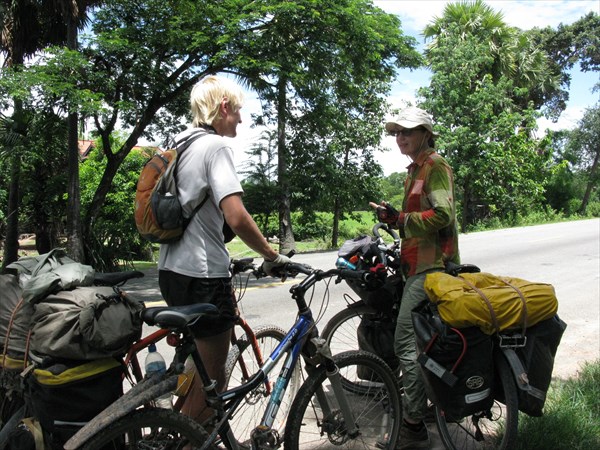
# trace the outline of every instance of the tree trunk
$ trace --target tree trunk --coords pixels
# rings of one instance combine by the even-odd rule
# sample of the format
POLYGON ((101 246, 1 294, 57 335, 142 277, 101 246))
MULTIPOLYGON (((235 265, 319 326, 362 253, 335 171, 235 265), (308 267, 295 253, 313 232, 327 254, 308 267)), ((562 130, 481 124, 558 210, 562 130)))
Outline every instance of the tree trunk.
MULTIPOLYGON (((84 257, 81 222, 81 211, 79 169, 78 128, 78 115, 75 111, 71 111, 68 116, 68 153, 67 162, 68 178, 67 221, 67 253, 74 260, 80 262, 84 262, 84 257)), ((77 34, 76 17, 73 12, 68 17, 67 44, 68 48, 74 50, 77 48, 77 34)))
POLYGON ((333 249, 338 247, 339 232, 340 212, 340 202, 337 196, 334 203, 333 219, 332 232, 332 239, 331 243, 333 249))
POLYGON ((469 199, 470 195, 470 191, 468 187, 468 181, 465 181, 463 192, 462 212, 461 223, 461 232, 465 234, 468 223, 469 211, 470 202, 469 199))
POLYGON ((596 178, 596 174, 598 166, 600 155, 600 149, 596 153, 592 166, 589 173, 589 177, 585 193, 580 207, 578 213, 584 215, 586 211, 589 201, 593 187, 598 183, 595 182, 596 178))
POLYGON ((3 257, 2 272, 10 264, 18 259, 18 252, 19 244, 18 240, 19 232, 19 224, 18 220, 19 210, 19 192, 20 158, 17 150, 12 150, 10 159, 11 165, 11 176, 9 190, 7 222, 7 232, 4 244, 4 253, 3 257))
POLYGON ((277 131, 278 153, 278 182, 280 190, 279 208, 279 252, 286 255, 290 250, 295 250, 295 242, 292 228, 291 217, 288 171, 288 155, 285 136, 286 116, 286 83, 285 78, 280 78, 278 82, 278 99, 277 103, 278 115, 278 127, 277 131))
POLYGON ((77 113, 70 113, 68 117, 68 179, 67 222, 67 253, 75 261, 81 262, 85 261, 83 249, 81 218, 80 186, 79 177, 79 159, 77 127, 77 113))

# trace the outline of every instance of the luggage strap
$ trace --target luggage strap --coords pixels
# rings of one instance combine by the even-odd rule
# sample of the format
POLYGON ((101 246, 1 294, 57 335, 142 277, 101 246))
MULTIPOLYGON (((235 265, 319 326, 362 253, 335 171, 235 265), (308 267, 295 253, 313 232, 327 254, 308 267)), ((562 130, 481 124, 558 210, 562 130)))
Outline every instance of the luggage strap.
POLYGON ((514 375, 516 382, 518 388, 539 399, 545 401, 546 395, 543 391, 529 384, 528 375, 520 359, 513 348, 501 348, 504 356, 505 356, 514 375))
POLYGON ((507 281, 503 278, 498 277, 501 281, 511 288, 516 291, 522 303, 522 313, 521 317, 522 321, 522 334, 525 335, 527 327, 527 320, 528 314, 526 301, 522 292, 518 288, 507 281))
POLYGON ((33 437, 35 444, 35 450, 45 450, 44 443, 44 439, 42 429, 40 424, 38 420, 32 417, 24 418, 21 421, 27 428, 33 437))
MULTIPOLYGON (((485 302, 490 312, 491 321, 496 333, 500 333, 500 330, 498 322, 497 317, 490 301, 484 293, 478 288, 470 282, 464 278, 459 275, 460 278, 471 288, 478 293, 485 302)), ((528 317, 526 301, 522 292, 518 288, 507 281, 501 277, 497 277, 501 282, 510 287, 516 292, 520 299, 522 304, 521 323, 522 321, 522 334, 525 335, 527 327, 527 317, 528 317)))
POLYGON ((496 314, 489 299, 487 297, 482 291, 470 282, 463 277, 459 276, 468 286, 478 293, 480 297, 484 300, 490 312, 490 316, 494 329, 497 334, 500 330, 499 325, 496 314))
MULTIPOLYGON (((10 339, 10 335, 13 327, 15 318, 17 313, 23 305, 24 299, 22 296, 19 301, 15 306, 11 314, 8 325, 3 348, 2 357, 2 365, 6 360, 7 355, 8 353, 8 348, 10 339)), ((24 353, 23 364, 23 368, 27 368, 27 357, 28 353, 31 334, 31 330, 27 333, 26 342, 26 347, 24 353)))

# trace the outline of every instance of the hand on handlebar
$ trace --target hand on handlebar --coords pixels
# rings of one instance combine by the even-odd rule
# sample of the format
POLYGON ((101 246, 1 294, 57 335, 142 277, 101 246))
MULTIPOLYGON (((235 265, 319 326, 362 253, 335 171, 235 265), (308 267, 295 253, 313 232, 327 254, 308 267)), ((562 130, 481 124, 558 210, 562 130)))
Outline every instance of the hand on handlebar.
POLYGON ((397 210, 388 203, 383 200, 380 205, 370 201, 369 205, 376 210, 377 217, 380 222, 385 223, 393 227, 397 227, 397 223, 399 216, 399 211, 397 210))
POLYGON ((281 268, 286 264, 292 262, 290 258, 284 255, 279 254, 273 261, 269 261, 265 259, 261 267, 265 274, 269 276, 277 276, 277 269, 281 268))

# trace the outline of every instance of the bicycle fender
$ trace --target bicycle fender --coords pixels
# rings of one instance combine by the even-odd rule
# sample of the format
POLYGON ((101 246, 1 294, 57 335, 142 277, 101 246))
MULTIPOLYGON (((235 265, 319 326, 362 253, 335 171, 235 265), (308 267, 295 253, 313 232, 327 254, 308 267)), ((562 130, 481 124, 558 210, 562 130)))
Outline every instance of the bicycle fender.
POLYGON ((150 378, 139 383, 96 416, 83 427, 65 443, 64 450, 74 450, 80 447, 91 438, 110 425, 133 411, 165 393, 174 391, 177 386, 178 379, 177 375, 173 375, 163 381, 160 376, 150 378))

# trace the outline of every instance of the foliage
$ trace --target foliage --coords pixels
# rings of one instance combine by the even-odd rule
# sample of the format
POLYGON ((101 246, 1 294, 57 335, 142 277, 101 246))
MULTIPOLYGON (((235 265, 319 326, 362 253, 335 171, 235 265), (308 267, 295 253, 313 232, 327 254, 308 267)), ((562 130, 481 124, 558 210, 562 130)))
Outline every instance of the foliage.
POLYGON ((376 202, 386 201, 397 208, 401 207, 404 196, 404 183, 407 176, 407 172, 395 172, 383 178, 381 182, 381 190, 380 195, 376 198, 376 202))
POLYGON ((560 448, 583 450, 600 447, 600 423, 597 419, 600 415, 600 359, 586 363, 576 378, 570 378, 566 380, 554 379, 549 390, 543 416, 539 418, 519 415, 519 434, 527 437, 518 441, 516 449, 523 450, 546 448, 557 448, 557 442, 560 448))
POLYGON ((584 216, 589 205, 600 200, 600 175, 598 169, 598 165, 600 158, 600 148, 598 144, 600 137, 600 103, 587 109, 578 124, 577 128, 553 133, 551 138, 554 161, 552 168, 551 176, 546 193, 546 198, 550 206, 567 214, 580 214, 584 216))
MULTIPOLYGON (((480 71, 477 75, 477 79, 482 79, 486 75, 490 76, 494 85, 503 77, 510 79, 514 87, 505 93, 521 110, 530 107, 537 110, 548 103, 555 104, 555 96, 563 96, 559 91, 559 75, 551 70, 548 55, 527 33, 513 27, 509 27, 504 21, 502 13, 495 11, 482 0, 477 0, 470 2, 461 2, 449 3, 444 10, 444 14, 425 27, 424 36, 433 40, 425 51, 428 58, 435 57, 434 53, 439 53, 440 47, 445 47, 450 36, 457 38, 456 45, 462 45, 475 37, 482 45, 479 51, 490 59, 485 67, 480 66, 480 71)), ((562 108, 554 112, 559 115, 566 105, 561 104, 562 108)))
MULTIPOLYGON (((133 216, 133 206, 137 181, 142 168, 148 157, 141 151, 135 151, 130 153, 123 163, 114 179, 114 187, 108 195, 101 213, 93 225, 92 229, 91 240, 88 244, 93 259, 89 262, 96 270, 105 271, 113 271, 117 269, 121 260, 143 259, 149 257, 150 246, 147 242, 142 240, 136 228, 133 216)), ((89 207, 107 161, 99 151, 96 146, 91 152, 89 156, 80 166, 80 176, 82 189, 81 198, 83 209, 89 207)), ((119 139, 115 139, 113 145, 117 146, 121 144, 119 139)))
POLYGON ((596 13, 591 12, 570 25, 561 24, 555 29, 548 27, 540 29, 535 28, 526 32, 531 42, 543 48, 549 58, 549 69, 559 80, 559 86, 545 95, 548 99, 549 115, 556 119, 565 108, 569 95, 568 91, 571 80, 571 70, 578 62, 583 72, 592 71, 597 72, 600 67, 600 16, 596 13))
POLYGON ((523 59, 518 54, 508 58, 504 52, 518 48, 511 41, 516 37, 490 9, 479 10, 480 2, 472 5, 461 3, 467 18, 445 13, 438 28, 434 28, 435 43, 427 51, 428 63, 433 72, 430 87, 419 90, 424 99, 423 106, 433 114, 441 136, 437 144, 440 153, 447 158, 454 171, 457 199, 463 207, 459 214, 463 231, 475 222, 493 217, 507 217, 515 220, 542 205, 547 166, 550 154, 547 140, 536 140, 532 137, 538 114, 529 107, 522 107, 523 95, 529 88, 509 76, 514 61, 523 59), (490 26, 485 27, 473 26, 479 21, 490 26), (486 15, 492 15, 486 23, 486 15))
MULTIPOLYGON (((181 129, 181 120, 189 111, 187 95, 194 84, 206 74, 230 73, 257 90, 268 105, 282 106, 277 113, 285 125, 286 108, 311 112, 316 104, 333 104, 344 98, 352 98, 371 82, 371 93, 385 94, 397 67, 418 65, 419 56, 414 49, 414 39, 402 35, 397 18, 373 7, 369 0, 338 0, 330 2, 268 0, 250 3, 244 0, 206 0, 200 6, 193 0, 117 0, 103 3, 94 12, 89 29, 91 33, 80 41, 80 54, 58 49, 47 53, 42 63, 24 67, 27 74, 21 77, 14 71, 4 84, 10 95, 27 96, 30 91, 38 101, 58 106, 64 111, 79 111, 92 121, 101 140, 100 147, 107 163, 93 197, 87 206, 84 224, 85 240, 89 241, 92 225, 96 223, 120 166, 141 137, 152 139, 159 136, 167 140, 181 129), (118 148, 110 145, 110 137, 118 126, 128 129, 129 134, 118 148), (297 103, 278 100, 280 93, 297 103)), ((277 182, 281 193, 288 193, 284 169, 277 182)), ((279 158, 287 156, 278 146, 279 158)), ((277 136, 283 136, 285 131, 281 127, 277 136)))
POLYGON ((67 129, 65 120, 51 111, 37 111, 32 113, 32 119, 29 127, 27 148, 22 151, 22 176, 29 181, 21 185, 22 204, 20 210, 20 229, 27 232, 32 232, 36 234, 36 247, 39 253, 46 253, 59 245, 59 238, 64 233, 66 210, 66 153, 65 155, 67 129))
POLYGON ((421 61, 414 47, 414 39, 402 35, 398 19, 363 0, 339 0, 324 2, 303 0, 294 2, 266 1, 262 10, 256 11, 262 18, 266 15, 271 18, 263 33, 255 35, 255 40, 244 43, 253 46, 251 53, 265 63, 252 84, 267 107, 259 121, 264 124, 274 124, 277 129, 277 140, 280 229, 279 236, 284 249, 293 246, 290 211, 298 207, 316 209, 315 198, 327 204, 326 210, 333 210, 338 217, 341 212, 351 210, 352 204, 364 196, 364 183, 377 168, 369 154, 378 143, 372 135, 381 135, 380 121, 375 125, 373 118, 384 113, 380 99, 387 93, 397 67, 416 67, 421 61), (329 180, 329 189, 323 189, 323 180, 329 180), (355 169, 351 163, 361 161, 355 169))
POLYGON ((595 189, 596 198, 600 193, 598 191, 598 186, 600 186, 600 172, 599 168, 600 154, 600 101, 592 108, 586 109, 582 118, 579 122, 577 128, 571 131, 567 145, 567 151, 572 155, 576 167, 585 178, 586 186, 585 192, 578 212, 584 214, 595 189))
POLYGON ((246 153, 250 156, 243 172, 248 177, 241 183, 244 190, 244 203, 249 212, 254 215, 257 225, 265 236, 277 235, 277 225, 271 223, 271 218, 275 212, 273 207, 277 202, 279 191, 276 180, 276 160, 275 137, 274 132, 263 131, 259 140, 246 153))

